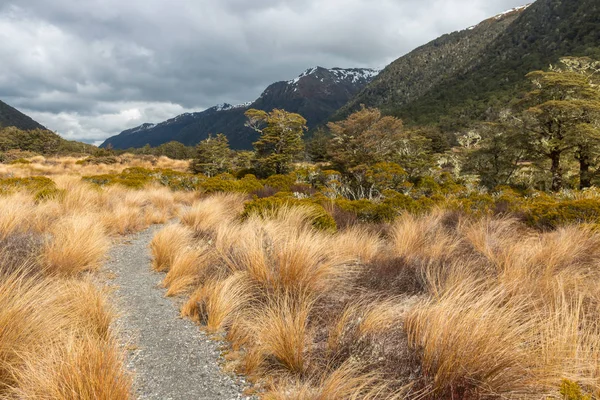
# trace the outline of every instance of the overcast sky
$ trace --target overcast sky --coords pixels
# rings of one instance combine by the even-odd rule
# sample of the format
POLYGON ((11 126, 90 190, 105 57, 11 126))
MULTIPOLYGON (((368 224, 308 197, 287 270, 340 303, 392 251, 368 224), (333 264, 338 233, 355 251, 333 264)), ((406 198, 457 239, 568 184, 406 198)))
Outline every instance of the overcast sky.
POLYGON ((255 100, 269 83, 293 78, 309 67, 365 67, 382 68, 405 53, 445 33, 463 29, 506 10, 524 4, 523 0, 0 0, 0 98, 66 138, 94 142, 145 122, 159 122, 184 112, 201 110, 223 102, 235 104, 255 100))

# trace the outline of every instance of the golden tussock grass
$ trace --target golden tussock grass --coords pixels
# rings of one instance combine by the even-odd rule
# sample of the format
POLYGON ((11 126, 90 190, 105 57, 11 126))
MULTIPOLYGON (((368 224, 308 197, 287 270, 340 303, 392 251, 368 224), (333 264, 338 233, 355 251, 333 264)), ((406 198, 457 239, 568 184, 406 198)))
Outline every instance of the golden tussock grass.
POLYGON ((193 247, 188 247, 181 250, 174 257, 168 272, 163 281, 163 286, 168 288, 167 296, 175 296, 185 292, 198 285, 203 276, 202 272, 213 261, 214 256, 211 248, 204 244, 199 244, 193 247))
POLYGON ((103 341, 93 337, 70 337, 59 347, 54 347, 44 357, 29 360, 21 371, 17 374, 19 385, 10 392, 19 399, 67 400, 78 399, 91 399, 104 400, 127 399, 131 397, 133 382, 132 377, 124 371, 124 361, 116 343, 103 341))
POLYGON ((35 210, 34 205, 30 197, 22 194, 18 194, 7 197, 0 198, 0 239, 3 239, 14 233, 26 231, 31 220, 35 214, 35 210))
POLYGON ((109 247, 110 243, 103 226, 98 222, 98 218, 92 215, 72 215, 64 217, 56 223, 52 230, 52 237, 46 245, 42 255, 45 264, 49 272, 67 275, 71 275, 88 270, 94 270, 98 268, 109 247))
POLYGON ((300 374, 305 373, 307 348, 312 339, 308 323, 311 310, 313 306, 313 300, 305 294, 291 293, 271 297, 266 304, 261 307, 253 318, 254 336, 256 343, 255 347, 264 360, 271 359, 291 373, 300 374))
POLYGON ((252 285, 248 278, 247 274, 241 272, 232 275, 222 280, 213 279, 206 282, 192 294, 190 298, 182 308, 182 315, 197 321, 205 323, 206 329, 210 332, 218 332, 229 326, 237 318, 238 314, 246 304, 252 300, 252 285))
POLYGON ((443 221, 447 213, 442 210, 437 210, 424 216, 415 216, 411 214, 405 213, 395 221, 392 227, 392 247, 396 256, 406 258, 413 262, 417 261, 425 263, 436 262, 442 262, 452 257, 453 253, 458 250, 461 243, 461 238, 449 229, 445 227, 443 221))
POLYGON ((192 232, 187 228, 178 224, 171 224, 160 230, 153 238, 150 246, 153 257, 153 269, 157 271, 168 271, 171 267, 175 258, 183 248, 190 246, 192 238, 192 232))
POLYGON ((124 235, 137 232, 146 228, 151 224, 147 220, 147 216, 146 211, 140 208, 123 204, 117 204, 108 212, 103 212, 100 216, 101 223, 109 233, 114 234, 124 235))
POLYGON ((113 398, 109 394, 125 399, 129 398, 130 379, 124 372, 119 348, 112 341, 109 328, 113 315, 104 295, 89 282, 74 280, 63 280, 26 275, 18 272, 0 276, 0 397, 34 399, 113 398))
POLYGON ((216 246, 226 265, 232 270, 247 271, 252 279, 268 288, 284 291, 303 291, 322 292, 342 282, 353 274, 353 258, 350 254, 336 252, 331 246, 330 239, 327 235, 307 227, 290 228, 290 221, 286 219, 264 221, 259 218, 249 218, 240 231, 244 233, 234 241, 226 241, 230 248, 223 246, 218 242, 221 236, 217 235, 216 246))
POLYGON ((293 381, 285 380, 277 385, 271 390, 263 395, 263 399, 272 400, 343 400, 350 399, 354 400, 363 399, 373 400, 378 399, 401 399, 399 396, 390 395, 386 385, 376 373, 363 372, 363 366, 352 362, 348 362, 333 371, 329 371, 320 378, 293 381))
POLYGON ((565 226, 550 232, 535 231, 508 217, 465 218, 441 209, 419 216, 404 214, 388 227, 389 236, 379 235, 367 227, 356 226, 334 233, 313 230, 305 209, 286 208, 270 214, 239 219, 243 197, 217 195, 200 199, 182 213, 182 224, 157 235, 153 250, 157 267, 170 273, 164 281, 177 294, 196 288, 182 308, 182 314, 203 324, 210 332, 224 332, 232 345, 237 370, 245 373, 265 391, 264 398, 318 399, 405 398, 434 399, 499 397, 510 398, 537 398, 557 395, 564 378, 578 383, 586 393, 600 391, 600 327, 599 323, 600 233, 582 225, 565 226))
POLYGON ((245 195, 237 193, 227 193, 223 194, 217 194, 207 197, 196 202, 190 207, 182 211, 180 215, 181 222, 192 229, 198 234, 213 234, 219 226, 232 222, 236 219, 243 209, 245 199, 245 195))

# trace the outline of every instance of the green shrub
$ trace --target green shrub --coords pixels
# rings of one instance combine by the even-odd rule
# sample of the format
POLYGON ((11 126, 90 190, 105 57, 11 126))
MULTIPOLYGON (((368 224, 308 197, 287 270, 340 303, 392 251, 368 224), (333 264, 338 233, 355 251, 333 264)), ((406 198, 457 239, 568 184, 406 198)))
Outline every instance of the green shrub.
POLYGON ((578 383, 572 381, 565 378, 562 382, 560 389, 560 393, 564 400, 592 400, 592 394, 584 394, 581 388, 578 383))
POLYGON ((541 198, 531 199, 527 202, 524 211, 526 222, 534 227, 542 229, 554 229, 561 225, 572 223, 586 223, 595 224, 600 223, 600 200, 594 199, 584 199, 559 201, 542 196, 541 198))
POLYGON ((298 199, 287 197, 283 194, 279 195, 260 199, 255 199, 246 203, 241 217, 245 219, 252 215, 257 215, 264 217, 276 215, 279 210, 284 207, 289 207, 300 206, 309 207, 312 213, 312 224, 316 229, 323 230, 334 231, 337 229, 335 221, 331 215, 327 212, 321 204, 309 199, 298 199))
POLYGON ((89 176, 84 176, 82 179, 88 182, 101 186, 118 184, 135 189, 140 189, 151 183, 157 183, 175 190, 189 191, 198 189, 204 178, 203 176, 180 172, 167 169, 158 169, 154 170, 138 167, 126 168, 121 174, 108 174, 89 176))
POLYGON ((86 159, 77 161, 78 164, 83 165, 96 165, 103 164, 110 165, 115 164, 119 162, 119 160, 117 157, 110 155, 106 155, 104 156, 95 156, 87 158, 86 159))
POLYGON ((359 221, 373 223, 391 222, 404 212, 419 214, 429 211, 438 203, 430 198, 424 197, 415 200, 409 196, 390 190, 383 191, 383 199, 379 201, 374 201, 365 199, 359 200, 338 199, 334 202, 338 207, 344 211, 353 213, 359 221))
POLYGON ((47 187, 38 191, 37 191, 34 197, 37 202, 40 202, 48 200, 59 199, 65 195, 66 191, 63 189, 59 189, 55 187, 47 187))
POLYGON ((204 180, 200 183, 200 187, 205 193, 226 192, 235 192, 250 193, 260 189, 264 186, 260 182, 254 175, 248 174, 241 179, 237 181, 231 174, 225 173, 204 180))
POLYGON ((474 192, 472 192, 464 196, 452 198, 446 201, 445 207, 451 210, 459 211, 467 215, 480 217, 486 215, 492 214, 496 209, 496 201, 491 195, 474 192))
POLYGON ((198 190, 202 181, 203 181, 207 178, 202 175, 196 175, 189 173, 180 172, 167 169, 160 169, 155 171, 156 178, 161 185, 169 187, 171 190, 180 191, 191 191, 198 190))
POLYGON ((31 164, 31 161, 27 159, 23 158, 20 158, 13 160, 8 163, 12 165, 17 164, 31 164))
POLYGON ((55 182, 46 177, 38 176, 33 177, 19 178, 10 178, 0 179, 0 194, 5 194, 20 191, 26 191, 31 193, 35 193, 45 189, 56 189, 55 182))
POLYGON ((295 177, 290 175, 286 175, 276 174, 277 175, 272 175, 263 181, 265 185, 281 191, 288 192, 290 191, 292 185, 294 185, 296 181, 295 177))
POLYGON ((140 189, 144 187, 153 181, 152 177, 139 174, 102 174, 104 175, 86 176, 82 178, 83 180, 100 186, 104 186, 118 184, 128 187, 136 189, 140 189))

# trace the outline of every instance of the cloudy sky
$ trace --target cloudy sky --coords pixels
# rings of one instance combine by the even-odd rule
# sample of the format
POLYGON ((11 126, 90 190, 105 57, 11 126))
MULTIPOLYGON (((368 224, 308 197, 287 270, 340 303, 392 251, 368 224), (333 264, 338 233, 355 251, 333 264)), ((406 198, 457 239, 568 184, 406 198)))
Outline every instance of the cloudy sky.
POLYGON ((159 122, 184 112, 201 110, 223 102, 235 104, 253 100, 272 82, 290 79, 312 66, 381 68, 412 49, 445 33, 460 30, 506 10, 524 4, 525 0, 167 0, 0 0, 0 99, 24 112, 66 138, 95 142, 145 122, 159 122))

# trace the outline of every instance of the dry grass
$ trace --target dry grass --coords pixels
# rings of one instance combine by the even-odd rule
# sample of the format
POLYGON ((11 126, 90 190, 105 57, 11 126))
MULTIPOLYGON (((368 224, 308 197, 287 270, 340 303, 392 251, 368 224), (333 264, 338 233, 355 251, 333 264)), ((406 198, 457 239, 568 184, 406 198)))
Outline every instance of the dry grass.
MULTIPOLYGON (((117 186, 102 189, 83 182, 80 176, 119 172, 130 166, 152 167, 151 163, 132 158, 130 162, 116 165, 80 165, 72 158, 52 160, 37 156, 30 165, 0 165, 0 174, 19 177, 41 175, 51 176, 62 194, 42 201, 34 200, 33 194, 25 192, 3 196, 0 200, 0 399, 127 399, 131 397, 132 379, 125 371, 122 351, 115 342, 111 326, 115 313, 110 303, 108 293, 100 289, 82 272, 95 270, 99 267, 110 244, 110 235, 122 235, 138 231, 156 223, 164 223, 175 215, 180 208, 189 206, 198 196, 193 193, 174 193, 164 187, 146 187, 137 191, 117 186)), ((178 254, 169 283, 171 292, 183 292, 197 284, 198 271, 193 263, 178 254)), ((156 161, 157 166, 183 169, 184 162, 175 162, 164 158, 156 161)), ((195 259, 200 261, 204 253, 198 252, 195 259)), ((190 239, 192 231, 186 230, 190 239)))
POLYGON ((245 195, 237 193, 228 193, 224 194, 217 194, 200 200, 195 203, 189 208, 181 212, 180 218, 182 223, 195 231, 197 235, 208 234, 213 234, 219 226, 231 223, 241 213, 245 199, 245 195))
POLYGON ((90 283, 73 280, 65 281, 48 278, 32 277, 18 272, 0 276, 0 397, 35 399, 112 398, 129 398, 130 378, 125 374, 117 346, 112 341, 109 327, 112 319, 112 312, 106 301, 106 297, 90 283))
POLYGON ((314 301, 306 295, 294 293, 286 293, 272 298, 266 304, 253 319, 254 334, 256 339, 256 348, 265 362, 274 362, 294 374, 301 374, 305 372, 307 360, 306 355, 308 345, 311 340, 311 333, 308 325, 309 317, 314 301))
POLYGON ((349 362, 335 370, 327 373, 319 379, 298 380, 290 382, 282 382, 264 395, 262 399, 269 400, 351 400, 365 399, 369 400, 382 399, 392 399, 396 398, 400 399, 399 395, 389 395, 386 384, 381 381, 380 377, 373 373, 364 373, 361 365, 349 362))
POLYGON ((28 225, 34 215, 35 210, 34 205, 30 197, 25 195, 18 194, 7 197, 1 199, 0 204, 0 239, 4 239, 17 232, 23 232, 28 229, 28 225))
POLYGON ((158 232, 154 237, 150 245, 153 257, 153 269, 157 271, 168 271, 171 267, 175 259, 180 252, 191 245, 192 233, 189 229, 178 224, 173 224, 167 226, 158 232))
POLYGON ((224 331, 234 350, 230 359, 236 370, 247 373, 268 399, 404 398, 415 399, 541 398, 558 395, 564 380, 575 382, 586 393, 600 392, 600 307, 600 268, 600 234, 585 226, 565 226, 551 232, 532 231, 513 218, 467 218, 440 209, 421 216, 405 215, 383 230, 390 235, 378 235, 370 228, 353 226, 334 234, 312 230, 303 209, 284 209, 272 214, 238 220, 241 198, 224 200, 228 196, 218 195, 200 200, 182 214, 182 223, 194 232, 186 246, 162 237, 165 249, 157 253, 157 264, 173 266, 178 254, 181 263, 166 281, 168 286, 176 276, 182 276, 185 289, 198 286, 181 311, 214 332, 224 331), (195 246, 208 246, 209 262, 196 263, 195 246), (222 207, 230 200, 237 206, 222 207))
POLYGON ((206 324, 206 329, 210 332, 218 332, 230 326, 244 306, 252 300, 252 286, 246 273, 236 273, 223 280, 211 280, 206 283, 195 291, 182 309, 182 315, 206 324))
POLYGON ((52 231, 52 238, 45 247, 43 254, 44 261, 51 273, 57 273, 67 275, 72 275, 88 270, 96 270, 99 266, 109 247, 110 243, 103 227, 93 215, 72 215, 63 218, 55 225, 52 231))
POLYGON ((52 348, 48 354, 41 358, 28 360, 23 370, 18 373, 19 386, 10 392, 18 399, 53 400, 91 399, 104 400, 126 399, 130 398, 132 390, 132 377, 124 372, 124 361, 116 343, 102 341, 92 337, 71 337, 59 347, 52 348))
POLYGON ((188 247, 181 250, 174 257, 168 272, 163 281, 163 286, 168 287, 167 296, 175 296, 188 291, 189 289, 198 285, 203 277, 203 270, 207 268, 213 260, 214 256, 209 246, 205 244, 200 244, 195 247, 188 247))

